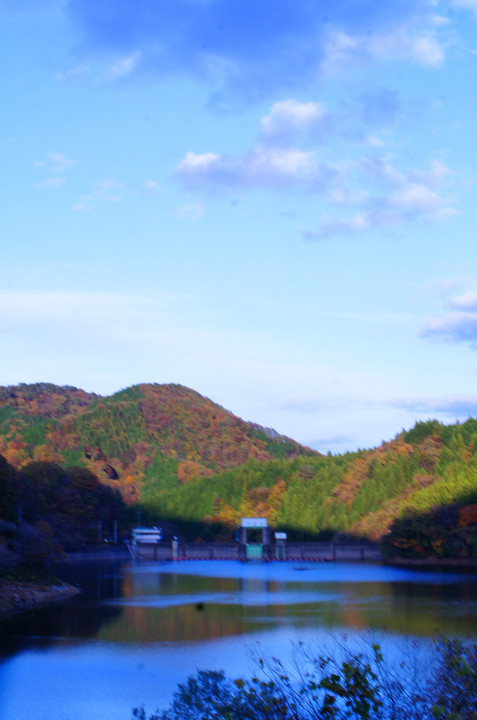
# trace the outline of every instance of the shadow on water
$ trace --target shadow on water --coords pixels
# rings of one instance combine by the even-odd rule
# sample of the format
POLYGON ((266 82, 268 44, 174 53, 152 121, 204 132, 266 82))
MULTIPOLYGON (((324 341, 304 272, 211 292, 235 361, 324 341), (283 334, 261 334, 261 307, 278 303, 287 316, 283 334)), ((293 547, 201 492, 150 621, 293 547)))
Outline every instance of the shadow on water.
POLYGON ((46 649, 56 645, 67 645, 69 640, 86 640, 97 637, 103 625, 114 621, 122 612, 121 607, 107 602, 123 596, 123 578, 120 562, 89 561, 83 563, 61 564, 55 568, 55 573, 62 581, 81 588, 81 594, 68 600, 53 603, 16 615, 9 619, 0 622, 0 657, 5 658, 27 648, 46 649))
POLYGON ((100 562, 87 561, 58 568, 60 578, 83 588, 81 596, 19 616, 0 627, 0 693, 7 716, 21 720, 47 720, 51 717, 80 720, 96 717, 115 720, 137 704, 167 703, 175 687, 198 668, 221 668, 234 677, 249 672, 247 648, 259 646, 275 657, 288 652, 293 641, 316 643, 329 642, 332 649, 342 637, 357 639, 369 632, 400 657, 408 642, 421 641, 423 663, 436 630, 456 638, 477 634, 477 574, 469 573, 418 571, 367 564, 313 563, 240 563, 215 561, 166 563, 100 562))
POLYGON ((132 643, 148 645, 158 643, 179 644, 255 634, 274 628, 289 628, 295 632, 320 628, 331 631, 345 629, 360 631, 367 629, 430 637, 438 632, 462 636, 477 631, 477 576, 454 573, 426 573, 359 566, 306 566, 241 566, 234 563, 219 565, 213 562, 201 564, 135 564, 128 562, 90 561, 59 566, 56 572, 62 580, 82 587, 82 593, 73 599, 18 616, 1 626, 0 652, 4 657, 29 648, 42 649, 85 643, 90 640, 116 644, 132 643))

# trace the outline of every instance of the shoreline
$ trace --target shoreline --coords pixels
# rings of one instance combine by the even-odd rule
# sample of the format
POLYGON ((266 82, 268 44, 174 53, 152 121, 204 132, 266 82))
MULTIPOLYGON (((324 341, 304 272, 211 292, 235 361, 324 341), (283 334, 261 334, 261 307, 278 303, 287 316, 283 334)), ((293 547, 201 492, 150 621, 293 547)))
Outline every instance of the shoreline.
POLYGON ((467 568, 477 568, 477 559, 473 558, 441 558, 434 556, 430 556, 426 558, 395 558, 384 560, 384 564, 394 566, 423 568, 428 567, 434 569, 442 567, 447 569, 458 568, 466 569, 467 568))
POLYGON ((78 588, 65 583, 57 584, 49 584, 38 582, 10 580, 1 577, 0 582, 0 621, 8 619, 20 613, 39 608, 48 604, 71 598, 77 595, 82 591, 78 588))

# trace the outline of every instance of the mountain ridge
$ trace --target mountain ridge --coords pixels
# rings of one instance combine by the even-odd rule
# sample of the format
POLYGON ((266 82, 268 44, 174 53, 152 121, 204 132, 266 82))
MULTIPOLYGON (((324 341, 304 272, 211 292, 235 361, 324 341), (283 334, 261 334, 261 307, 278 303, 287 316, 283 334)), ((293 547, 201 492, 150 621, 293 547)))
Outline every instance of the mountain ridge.
MULTIPOLYGON (((220 537, 230 539, 241 517, 266 517, 271 526, 289 532, 292 538, 319 537, 326 539, 340 534, 377 540, 390 536, 393 549, 410 558, 434 553, 439 557, 477 557, 477 421, 472 418, 461 424, 445 425, 436 420, 421 421, 375 448, 326 457, 274 432, 244 421, 193 390, 180 385, 143 384, 124 389, 106 398, 73 388, 41 383, 0 388, 0 455, 5 457, 4 481, 12 497, 24 487, 31 488, 40 506, 56 484, 60 496, 93 491, 98 513, 104 500, 111 515, 115 510, 118 492, 135 517, 137 510, 148 523, 174 523, 191 537, 220 537)), ((61 517, 62 502, 56 495, 46 505, 56 504, 61 517)), ((89 501, 82 504, 84 518, 89 501)), ((55 526, 56 519, 48 517, 47 522, 55 526)), ((29 490, 22 501, 27 507, 29 490)))
POLYGON ((196 391, 178 384, 140 384, 125 388, 106 397, 71 386, 59 386, 47 382, 0 387, 0 453, 17 469, 30 460, 54 461, 64 465, 80 464, 91 470, 104 482, 117 485, 126 501, 135 501, 141 496, 140 487, 150 465, 163 459, 163 470, 172 482, 174 473, 179 483, 239 465, 252 459, 263 461, 297 455, 311 456, 317 453, 270 429, 243 420, 196 391))

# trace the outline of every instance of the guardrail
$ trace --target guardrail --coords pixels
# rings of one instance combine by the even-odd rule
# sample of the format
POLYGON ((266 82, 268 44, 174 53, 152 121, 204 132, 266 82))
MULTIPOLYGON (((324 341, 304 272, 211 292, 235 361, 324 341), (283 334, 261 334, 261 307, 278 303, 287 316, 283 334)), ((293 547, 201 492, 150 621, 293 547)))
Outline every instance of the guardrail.
MULTIPOLYGON (((382 560, 382 555, 378 547, 370 543, 349 544, 331 543, 299 543, 289 542, 285 545, 272 545, 263 547, 262 560, 287 561, 315 561, 378 562, 382 560)), ((144 560, 247 560, 247 547, 240 543, 222 543, 218 542, 210 543, 205 542, 187 543, 179 541, 168 543, 142 544, 138 546, 128 545, 129 552, 135 560, 144 560)), ((259 555, 254 551, 254 559, 260 559, 259 555)))

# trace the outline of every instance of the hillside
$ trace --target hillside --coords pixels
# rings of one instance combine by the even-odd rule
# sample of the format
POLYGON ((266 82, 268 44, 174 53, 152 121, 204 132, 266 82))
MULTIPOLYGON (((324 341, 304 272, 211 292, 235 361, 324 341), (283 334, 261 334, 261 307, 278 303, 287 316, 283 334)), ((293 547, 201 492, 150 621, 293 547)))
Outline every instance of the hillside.
POLYGON ((275 527, 289 532, 293 538, 316 536, 332 537, 340 533, 377 540, 387 536, 390 550, 406 556, 417 557, 431 553, 444 556, 477 557, 477 421, 471 418, 463 424, 445 426, 434 420, 419 423, 376 448, 337 456, 298 457, 261 463, 253 459, 243 465, 171 490, 166 489, 159 493, 145 493, 144 501, 157 517, 173 517, 234 527, 242 515, 266 516, 275 527))
POLYGON ((138 385, 104 398, 75 388, 39 383, 0 388, 0 454, 17 469, 33 460, 54 462, 63 466, 78 465, 89 469, 102 481, 119 490, 127 502, 133 502, 141 498, 145 490, 176 486, 244 463, 252 459, 263 461, 297 456, 313 456, 314 452, 275 432, 244 421, 196 392, 179 385, 138 385))
POLYGON ((471 418, 462 424, 444 425, 434 420, 419 423, 376 448, 334 456, 322 456, 289 439, 238 418, 193 390, 177 385, 138 385, 105 398, 75 389, 39 384, 0 389, 0 452, 9 464, 5 472, 8 506, 0 501, 0 519, 15 520, 20 501, 34 525, 44 516, 56 534, 66 534, 71 518, 61 516, 65 497, 78 497, 73 518, 79 533, 88 516, 98 515, 87 531, 93 538, 99 521, 109 524, 121 515, 118 493, 132 510, 124 529, 139 509, 145 522, 174 523, 187 537, 231 537, 242 516, 265 516, 274 527, 288 532, 291 540, 307 537, 331 538, 339 533, 379 540, 385 536, 388 549, 410 558, 433 554, 443 557, 477 557, 477 421, 471 418), (106 501, 108 511, 99 511, 106 501), (46 512, 37 514, 43 503, 46 512), (29 503, 32 492, 36 499, 29 503))

